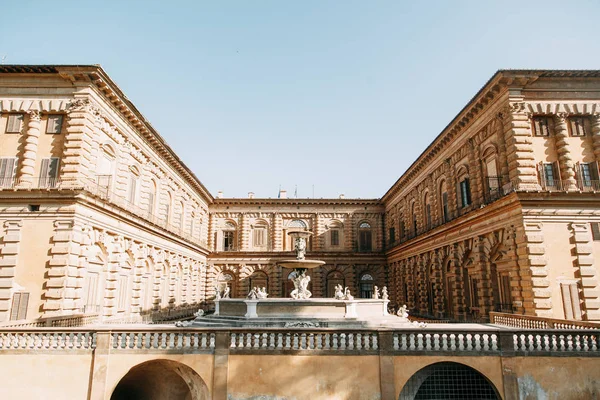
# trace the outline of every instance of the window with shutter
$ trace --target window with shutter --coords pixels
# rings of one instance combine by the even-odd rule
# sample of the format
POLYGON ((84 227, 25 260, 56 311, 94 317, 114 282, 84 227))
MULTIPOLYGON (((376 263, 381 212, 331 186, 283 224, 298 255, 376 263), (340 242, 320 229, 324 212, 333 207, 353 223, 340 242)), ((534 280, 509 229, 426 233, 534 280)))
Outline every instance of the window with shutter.
POLYGON ((39 187, 50 188, 56 187, 60 158, 46 158, 42 159, 40 172, 39 187))
POLYGON ((0 187, 8 188, 13 186, 16 174, 17 166, 17 158, 11 157, 7 158, 0 158, 0 187))
POLYGON ((581 117, 573 117, 569 119, 570 125, 571 136, 585 136, 586 132, 585 125, 585 118, 581 117))
POLYGON ((565 319, 570 320, 581 320, 582 316, 579 293, 578 284, 573 282, 574 283, 561 283, 561 292, 563 300, 563 304, 565 319))
POLYGON ((5 133, 21 133, 23 125, 23 121, 24 115, 22 114, 9 114, 5 133))
POLYGON ((443 192, 442 195, 442 208, 444 221, 447 222, 449 219, 449 213, 448 198, 448 194, 447 192, 443 192))
POLYGON ((129 189, 128 200, 130 204, 135 204, 137 188, 137 176, 136 176, 132 174, 130 177, 130 182, 129 189))
POLYGON ((592 237, 594 241, 600 241, 600 223, 598 222, 592 222, 591 225, 592 237))
POLYGON ((47 134, 60 134, 62 130, 63 119, 63 115, 49 115, 48 117, 46 131, 47 134))
POLYGON ((335 229, 332 229, 330 232, 330 240, 331 246, 339 246, 339 230, 335 229))
POLYGON ((254 246, 257 247, 261 247, 266 245, 266 229, 264 228, 255 228, 253 231, 254 242, 254 246))
POLYGON ((460 183, 460 185, 461 207, 465 207, 471 204, 471 198, 470 187, 469 178, 464 178, 460 183))
POLYGON ((11 307, 10 320, 17 320, 26 319, 28 303, 29 293, 25 292, 15 292, 13 295, 11 307))
POLYGON ((533 117, 534 136, 543 136, 545 137, 550 136, 550 118, 546 116, 533 117))
POLYGON ((392 227, 390 228, 389 229, 389 242, 390 244, 394 243, 396 239, 395 238, 395 229, 396 228, 392 227))

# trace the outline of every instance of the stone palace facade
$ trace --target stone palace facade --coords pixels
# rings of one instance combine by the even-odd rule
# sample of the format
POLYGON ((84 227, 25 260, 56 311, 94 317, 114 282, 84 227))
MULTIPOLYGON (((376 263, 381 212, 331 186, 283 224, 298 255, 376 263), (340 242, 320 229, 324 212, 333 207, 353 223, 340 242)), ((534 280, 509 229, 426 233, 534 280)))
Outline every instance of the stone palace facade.
POLYGON ((324 266, 313 271, 310 289, 315 297, 332 297, 335 285, 348 286, 356 297, 371 297, 375 286, 388 286, 393 308, 406 303, 413 314, 449 320, 487 320, 490 310, 571 320, 600 320, 600 292, 598 272, 600 253, 600 186, 598 164, 600 157, 600 71, 498 71, 380 199, 291 199, 282 194, 276 199, 213 197, 123 93, 99 66, 4 66, 0 67, 0 322, 79 314, 97 314, 105 320, 140 320, 151 313, 209 305, 217 291, 229 286, 233 297, 244 297, 252 287, 265 287, 271 297, 289 297, 289 272, 276 264, 293 254, 287 231, 296 227, 313 231, 306 256, 326 261, 324 266))

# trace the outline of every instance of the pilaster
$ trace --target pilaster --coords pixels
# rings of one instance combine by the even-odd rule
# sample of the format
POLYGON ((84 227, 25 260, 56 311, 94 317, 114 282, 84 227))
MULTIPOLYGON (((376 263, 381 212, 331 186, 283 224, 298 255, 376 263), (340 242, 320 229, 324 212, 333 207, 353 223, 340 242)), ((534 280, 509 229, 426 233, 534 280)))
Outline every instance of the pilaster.
POLYGON ((558 156, 558 161, 560 172, 560 176, 563 183, 563 190, 576 190, 575 170, 573 161, 571 156, 570 147, 567 140, 568 135, 567 124, 567 116, 562 113, 555 116, 555 120, 554 129, 556 149, 558 156))
POLYGON ((239 234, 240 240, 240 250, 244 251, 249 249, 250 230, 249 219, 246 213, 240 213, 240 230, 239 234))
POLYGON ((91 178, 94 176, 95 166, 94 158, 92 154, 94 131, 94 125, 96 108, 92 104, 88 98, 80 98, 71 103, 67 115, 67 133, 65 137, 63 156, 61 160, 62 167, 60 176, 63 182, 73 182, 82 178, 91 178))
POLYGON ((525 112, 525 105, 521 102, 511 102, 505 111, 506 115, 504 119, 504 135, 508 167, 508 174, 511 182, 518 182, 521 187, 533 189, 539 189, 535 159, 533 151, 530 122, 528 116, 525 112))
POLYGON ((25 139, 25 144, 22 163, 21 161, 17 175, 20 179, 18 186, 21 187, 30 187, 34 185, 34 171, 40 134, 41 118, 40 112, 33 110, 28 113, 28 121, 25 139))
POLYGON ((546 317, 552 317, 552 307, 550 283, 548 277, 548 271, 544 238, 542 230, 542 223, 532 222, 526 222, 524 225, 524 232, 521 234, 518 230, 516 240, 519 265, 521 272, 525 313, 531 315, 546 317))
POLYGON ((281 214, 277 213, 272 214, 272 227, 273 247, 273 251, 283 251, 283 240, 282 236, 283 222, 281 214))
POLYGON ((576 263, 579 268, 579 272, 583 299, 583 307, 586 314, 587 320, 600 320, 600 289, 595 262, 593 254, 592 241, 588 223, 571 223, 570 226, 575 247, 576 263))
POLYGON ((594 114, 591 118, 591 131, 593 139, 593 147, 596 160, 600 162, 600 114, 594 114))
POLYGON ((19 252, 19 246, 21 239, 21 232, 22 222, 19 220, 8 220, 3 223, 4 234, 0 246, 0 323, 5 322, 9 320, 12 292, 17 263, 19 252))

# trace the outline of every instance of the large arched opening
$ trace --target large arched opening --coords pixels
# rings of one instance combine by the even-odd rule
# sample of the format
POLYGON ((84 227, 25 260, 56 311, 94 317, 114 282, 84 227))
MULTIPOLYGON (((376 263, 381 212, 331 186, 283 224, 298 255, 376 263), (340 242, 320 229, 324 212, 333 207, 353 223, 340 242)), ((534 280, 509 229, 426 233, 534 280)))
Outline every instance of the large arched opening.
POLYGON ((476 370, 470 367, 459 363, 451 362, 439 362, 423 368, 414 374, 407 382, 400 393, 399 400, 432 400, 436 399, 459 400, 500 400, 501 398, 493 384, 482 374, 476 370))
POLYGON ((208 388, 203 379, 191 368, 186 365, 175 361, 161 359, 150 361, 137 365, 129 370, 127 374, 120 380, 111 396, 111 400, 209 400, 208 388))

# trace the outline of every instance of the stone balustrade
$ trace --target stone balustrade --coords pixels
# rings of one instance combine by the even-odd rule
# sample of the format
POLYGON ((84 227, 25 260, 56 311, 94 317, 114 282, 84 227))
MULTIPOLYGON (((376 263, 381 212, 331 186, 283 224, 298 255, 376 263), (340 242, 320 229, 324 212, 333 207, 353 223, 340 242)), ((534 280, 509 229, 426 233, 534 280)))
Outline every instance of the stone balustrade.
POLYGON ((514 328, 529 329, 566 329, 570 330, 585 329, 600 329, 600 323, 598 323, 583 321, 565 320, 541 317, 526 315, 504 313, 494 312, 490 312, 490 323, 514 328))
POLYGON ((80 350, 93 351, 100 342, 109 351, 157 353, 165 352, 186 354, 191 353, 213 353, 218 349, 234 354, 276 354, 304 353, 320 355, 343 354, 435 355, 506 356, 529 356, 563 355, 600 357, 600 331, 583 330, 501 330, 478 326, 478 330, 446 329, 442 330, 426 328, 416 329, 360 329, 344 330, 329 328, 242 328, 224 329, 220 328, 184 329, 172 327, 146 327, 134 329, 112 329, 108 327, 84 332, 80 330, 66 328, 0 329, 0 351, 25 351, 38 350, 59 351, 80 350))

